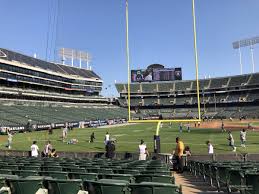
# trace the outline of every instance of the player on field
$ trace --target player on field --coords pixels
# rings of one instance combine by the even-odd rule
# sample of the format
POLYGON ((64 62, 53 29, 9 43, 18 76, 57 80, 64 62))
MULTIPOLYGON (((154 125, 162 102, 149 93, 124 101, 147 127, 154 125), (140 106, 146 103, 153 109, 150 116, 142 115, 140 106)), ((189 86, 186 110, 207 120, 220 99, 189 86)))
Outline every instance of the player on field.
POLYGON ((66 123, 65 126, 62 131, 62 137, 63 143, 67 137, 68 129, 68 123, 66 123))
POLYGON ((236 152, 236 148, 234 144, 234 139, 232 134, 230 130, 228 133, 229 134, 228 138, 227 138, 229 142, 229 146, 231 146, 233 150, 231 151, 236 152))
POLYGON ((181 123, 180 122, 179 128, 179 132, 182 133, 183 128, 183 124, 181 123))
POLYGON ((190 123, 187 123, 187 130, 189 134, 190 132, 190 123))
POLYGON ((89 143, 93 143, 94 142, 95 136, 94 132, 92 132, 91 136, 90 134, 90 139, 89 143))
POLYGON ((221 132, 224 132, 225 130, 224 126, 224 122, 222 120, 221 127, 221 132))
POLYGON ((206 142, 206 143, 208 147, 208 154, 214 154, 214 149, 212 143, 209 141, 206 142))
POLYGON ((110 140, 110 135, 107 131, 104 139, 105 146, 106 145, 107 145, 110 140))
POLYGON ((11 147, 13 136, 12 132, 8 129, 7 128, 8 142, 6 147, 9 149, 11 149, 11 147))
POLYGON ((242 147, 246 147, 245 142, 246 144, 246 130, 244 129, 243 128, 240 132, 241 148, 242 147))
POLYGON ((31 156, 34 157, 38 157, 39 153, 39 149, 37 145, 37 141, 33 141, 33 143, 31 147, 31 156))
POLYGON ((47 141, 46 145, 45 145, 43 153, 44 153, 44 157, 48 157, 52 149, 52 146, 50 141, 47 141))

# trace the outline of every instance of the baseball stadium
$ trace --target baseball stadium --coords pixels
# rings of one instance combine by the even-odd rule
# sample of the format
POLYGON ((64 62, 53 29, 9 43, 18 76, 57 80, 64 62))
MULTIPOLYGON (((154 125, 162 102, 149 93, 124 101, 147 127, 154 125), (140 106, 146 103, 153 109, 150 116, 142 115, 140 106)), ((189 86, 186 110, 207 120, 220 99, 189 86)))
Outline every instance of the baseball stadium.
MULTIPOLYGON (((190 50, 184 56, 193 63, 186 66, 168 64, 155 60, 144 65, 134 65, 132 52, 136 46, 130 38, 134 36, 134 18, 134 11, 131 16, 131 2, 134 10, 134 0, 125 0, 120 3, 120 11, 122 34, 112 38, 124 43, 116 57, 123 59, 124 72, 121 79, 103 66, 92 62, 96 59, 79 46, 73 50, 67 41, 68 47, 60 47, 61 34, 66 33, 59 30, 66 21, 65 4, 62 0, 48 1, 46 7, 48 19, 46 57, 32 56, 23 46, 11 48, 11 38, 0 49, 0 194, 151 194, 212 194, 216 193, 229 194, 259 194, 259 74, 256 70, 255 64, 258 57, 257 45, 259 41, 259 36, 254 35, 249 38, 249 34, 237 41, 233 41, 231 49, 238 53, 239 64, 235 64, 240 73, 226 66, 226 71, 234 73, 226 75, 223 68, 217 76, 201 76, 203 59, 199 52, 199 43, 208 39, 198 34, 203 24, 199 23, 203 6, 194 0, 188 1, 189 20, 190 50), (251 58, 253 72, 245 71, 244 61, 251 58), (107 77, 118 80, 111 84, 106 83, 107 77), (93 65, 100 66, 98 72, 93 69, 93 65)), ((86 4, 77 2, 79 7, 90 4, 90 0, 86 4)), ((254 10, 259 4, 250 2, 254 10)), ((76 39, 76 35, 70 35, 69 39, 76 39)), ((96 18, 96 23, 106 23, 96 18)), ((152 22, 162 23, 161 18, 152 22)), ((35 45, 32 40, 26 45, 35 45)), ((206 62, 217 61, 216 57, 206 62)), ((26 4, 26 10, 30 11, 30 6, 26 4)), ((96 39, 102 39, 102 32, 96 39)), ((112 6, 104 3, 101 7, 112 6)), ((90 28, 100 28, 97 24, 90 28)), ((259 33, 258 29, 254 29, 253 33, 259 33)), ((98 50, 106 50, 99 45, 98 50)), ((224 53, 224 60, 228 61, 227 57, 224 53)), ((69 8, 74 9, 70 3, 69 8)), ((7 25, 5 30, 9 33, 7 25)), ((100 7, 100 2, 95 5, 100 7)))

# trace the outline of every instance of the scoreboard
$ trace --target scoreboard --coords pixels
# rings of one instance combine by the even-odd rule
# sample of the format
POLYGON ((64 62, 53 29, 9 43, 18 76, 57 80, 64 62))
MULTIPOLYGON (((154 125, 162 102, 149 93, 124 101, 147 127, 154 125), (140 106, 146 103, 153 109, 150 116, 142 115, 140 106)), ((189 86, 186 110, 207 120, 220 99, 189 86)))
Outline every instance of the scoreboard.
POLYGON ((167 81, 182 80, 182 69, 180 68, 160 68, 156 69, 149 69, 145 70, 141 69, 137 70, 131 70, 131 81, 134 82, 143 82, 162 81, 167 81))

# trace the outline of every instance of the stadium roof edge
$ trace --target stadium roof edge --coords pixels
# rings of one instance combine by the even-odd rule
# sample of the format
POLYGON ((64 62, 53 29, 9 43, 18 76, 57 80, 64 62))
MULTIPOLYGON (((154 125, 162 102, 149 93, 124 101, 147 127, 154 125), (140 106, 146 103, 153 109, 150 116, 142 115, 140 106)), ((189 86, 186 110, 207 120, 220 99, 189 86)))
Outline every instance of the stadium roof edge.
MULTIPOLYGON (((143 84, 158 83, 169 83, 176 82, 176 83, 180 82, 184 82, 197 81, 194 79, 192 80, 182 80, 166 81, 159 81, 143 82, 133 82, 130 84, 141 84, 139 83, 143 84)), ((259 72, 254 72, 256 73, 250 73, 239 75, 225 76, 219 77, 215 77, 199 79, 199 80, 203 80, 218 79, 229 78, 241 76, 247 76, 257 74, 259 74, 259 72)), ((120 83, 118 82, 114 85, 121 84, 129 84, 126 82, 122 82, 120 83)))
MULTIPOLYGON (((0 48, 1 53, 5 54, 2 56, 2 58, 0 55, 0 59, 2 59, 6 61, 10 61, 4 59, 8 56, 6 54, 4 51, 7 51, 12 53, 21 55, 25 57, 26 57, 43 62, 44 63, 48 63, 50 64, 63 66, 68 67, 72 69, 77 69, 89 72, 92 72, 93 73, 95 77, 81 77, 83 76, 78 77, 74 77, 71 75, 69 76, 71 76, 75 79, 80 79, 80 77, 88 79, 94 79, 92 80, 103 82, 100 76, 99 76, 92 70, 88 70, 83 68, 77 67, 73 67, 66 64, 65 65, 63 64, 53 62, 49 62, 42 59, 31 57, 33 56, 29 56, 20 52, 14 51, 8 49, 2 48, 0 48), (5 55, 7 56, 5 56, 3 56, 5 55), (97 79, 99 80, 96 80, 97 79)), ((40 69, 42 69, 46 71, 48 70, 40 67, 38 68, 40 69)), ((59 72, 55 72, 53 69, 53 72, 60 74, 62 73, 59 72)), ((28 64, 28 66, 32 67, 32 64, 28 64)), ((63 75, 67 76, 66 74, 63 75)))

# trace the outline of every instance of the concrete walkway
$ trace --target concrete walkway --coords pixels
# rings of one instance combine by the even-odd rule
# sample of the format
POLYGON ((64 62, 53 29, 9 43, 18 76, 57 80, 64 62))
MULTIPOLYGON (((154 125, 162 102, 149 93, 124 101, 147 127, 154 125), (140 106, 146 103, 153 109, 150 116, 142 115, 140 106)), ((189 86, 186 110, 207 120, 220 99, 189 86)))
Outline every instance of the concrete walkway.
POLYGON ((198 178, 186 172, 182 174, 180 174, 174 173, 175 180, 177 185, 182 185, 182 188, 183 194, 215 194, 217 193, 222 194, 226 194, 228 193, 222 192, 217 192, 216 188, 214 188, 210 187, 208 183, 204 182, 201 178, 198 177, 198 178))

